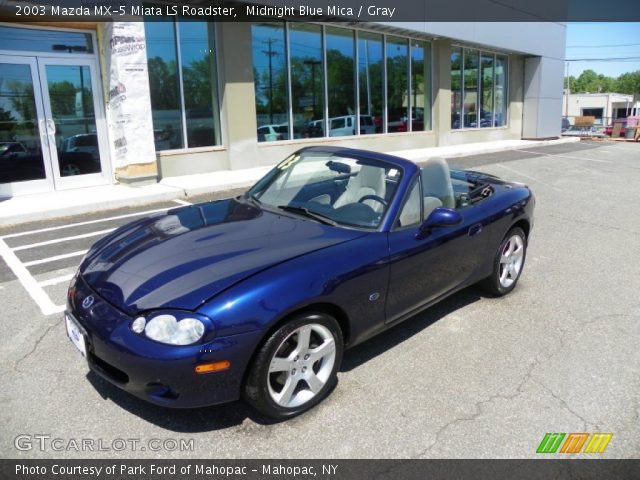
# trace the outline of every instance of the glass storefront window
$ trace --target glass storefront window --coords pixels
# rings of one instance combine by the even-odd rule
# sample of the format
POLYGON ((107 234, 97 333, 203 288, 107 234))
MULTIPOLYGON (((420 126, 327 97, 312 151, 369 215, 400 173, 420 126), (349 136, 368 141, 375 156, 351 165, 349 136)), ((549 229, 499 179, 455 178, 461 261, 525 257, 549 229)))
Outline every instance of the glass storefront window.
POLYGON ((366 32, 358 32, 358 67, 359 89, 359 101, 361 120, 361 134, 382 133, 383 115, 384 74, 383 61, 383 35, 366 32))
POLYGON ((494 55, 483 53, 480 58, 481 73, 480 96, 480 103, 481 107, 480 112, 479 126, 482 128, 490 127, 494 126, 493 116, 494 108, 494 55))
POLYGON ((338 26, 279 22, 252 23, 252 47, 256 105, 257 134, 258 142, 303 138, 363 135, 387 132, 425 131, 432 129, 431 78, 431 42, 397 36, 390 36, 338 26), (289 126, 289 117, 294 125, 289 126))
POLYGON ((464 49, 464 83, 463 106, 463 125, 465 128, 476 127, 478 115, 478 81, 479 51, 464 49))
POLYGON ((356 134, 355 75, 355 53, 354 34, 352 30, 334 27, 326 27, 326 50, 328 94, 327 98, 329 117, 329 136, 348 136, 356 134))
POLYGON ((291 105, 293 117, 294 131, 301 131, 305 137, 325 137, 324 98, 324 66, 322 50, 322 26, 316 25, 295 23, 290 25, 289 32, 291 83, 291 105))
POLYGON ((386 44, 387 72, 387 132, 404 132, 408 131, 408 49, 407 39, 388 36, 386 44))
POLYGON ((505 126, 507 122, 508 93, 507 89, 508 75, 508 56, 458 47, 453 47, 451 51, 451 129, 470 128, 484 128, 505 126))
POLYGON ((411 51, 411 90, 412 96, 411 100, 412 110, 411 115, 412 127, 412 131, 431 130, 431 96, 430 73, 429 69, 430 61, 430 43, 422 41, 413 41, 411 51))
POLYGON ((3 50, 28 51, 37 52, 74 53, 92 54, 94 52, 91 34, 87 33, 52 30, 17 28, 5 26, 0 26, 0 44, 3 50))
POLYGON ((215 49, 213 24, 205 21, 189 21, 175 22, 153 21, 145 22, 149 78, 156 151, 175 149, 220 145, 220 136, 215 49))
POLYGON ((451 129, 457 129, 462 128, 461 116, 462 110, 462 49, 458 47, 453 47, 451 54, 451 129))
POLYGON ((288 95, 285 39, 285 28, 284 23, 261 23, 252 25, 252 48, 256 105, 256 112, 259 142, 289 139, 288 116, 288 95))
POLYGON ((495 126, 505 126, 507 122, 508 89, 507 85, 508 77, 508 57, 497 54, 495 64, 495 84, 496 88, 495 95, 495 126))
POLYGON ((183 85, 187 143, 187 147, 198 147, 220 144, 218 120, 215 49, 213 23, 198 21, 184 21, 179 24, 179 41, 181 56, 182 77, 183 85))

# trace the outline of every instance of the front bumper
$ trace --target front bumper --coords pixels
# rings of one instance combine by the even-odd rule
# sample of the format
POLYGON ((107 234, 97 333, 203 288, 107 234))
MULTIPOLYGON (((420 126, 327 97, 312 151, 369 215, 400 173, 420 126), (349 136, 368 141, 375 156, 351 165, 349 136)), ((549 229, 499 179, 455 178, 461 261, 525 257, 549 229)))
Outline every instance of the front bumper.
POLYGON ((163 345, 136 334, 129 329, 133 318, 120 311, 104 300, 85 283, 81 276, 77 276, 69 290, 67 310, 84 331, 89 368, 114 385, 142 399, 158 405, 180 408, 200 407, 237 400, 240 396, 240 390, 246 367, 262 336, 262 332, 258 331, 218 338, 206 343, 183 347, 163 345), (194 369, 197 364, 228 360, 232 366, 226 370, 205 374, 196 374, 194 369), (92 295, 95 300, 87 309, 82 306, 83 300, 92 295))

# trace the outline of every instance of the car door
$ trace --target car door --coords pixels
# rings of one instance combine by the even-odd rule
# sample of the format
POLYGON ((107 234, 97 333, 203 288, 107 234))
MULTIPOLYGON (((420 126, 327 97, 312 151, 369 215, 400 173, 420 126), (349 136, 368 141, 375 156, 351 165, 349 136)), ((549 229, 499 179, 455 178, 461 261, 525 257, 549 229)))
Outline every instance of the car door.
POLYGON ((459 210, 463 220, 458 226, 435 228, 423 235, 419 230, 425 214, 425 201, 422 194, 421 179, 418 174, 410 190, 395 226, 388 234, 390 271, 390 277, 386 307, 386 323, 392 322, 412 312, 446 294, 460 285, 475 273, 485 252, 488 238, 483 230, 478 211, 469 207, 459 210))

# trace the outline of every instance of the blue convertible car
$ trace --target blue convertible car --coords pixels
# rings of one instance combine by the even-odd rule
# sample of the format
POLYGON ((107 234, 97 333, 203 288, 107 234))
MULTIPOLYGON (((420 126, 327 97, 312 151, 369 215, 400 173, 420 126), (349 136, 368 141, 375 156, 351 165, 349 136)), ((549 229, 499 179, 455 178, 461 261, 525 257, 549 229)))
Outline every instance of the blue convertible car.
POLYGON ((313 147, 294 152, 241 197, 178 208, 125 225, 96 243, 87 254, 69 288, 66 317, 67 333, 94 371, 117 386, 147 401, 170 407, 199 407, 243 398, 263 413, 281 420, 309 409, 329 394, 335 384, 344 349, 365 340, 467 286, 479 282, 495 295, 505 295, 515 287, 524 265, 528 238, 533 222, 534 198, 529 188, 478 172, 450 170, 443 159, 431 158, 421 165, 389 155, 345 148, 313 147))

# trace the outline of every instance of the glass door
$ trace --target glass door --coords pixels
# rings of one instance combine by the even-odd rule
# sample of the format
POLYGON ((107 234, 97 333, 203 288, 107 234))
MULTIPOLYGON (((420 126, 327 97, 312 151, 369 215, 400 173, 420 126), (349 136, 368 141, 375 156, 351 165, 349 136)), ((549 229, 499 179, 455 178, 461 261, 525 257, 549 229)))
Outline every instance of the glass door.
POLYGON ((10 55, 0 55, 0 197, 103 184, 109 181, 108 147, 102 99, 99 93, 99 82, 95 60, 89 59, 10 55))
POLYGON ((37 63, 35 57, 4 56, 0 55, 0 196, 13 196, 17 194, 36 193, 53 189, 53 177, 44 110, 39 81, 37 63))
POLYGON ((105 123, 100 96, 95 94, 95 88, 99 85, 94 61, 78 59, 38 58, 38 62, 46 122, 46 128, 51 157, 53 178, 56 189, 60 189, 101 184, 107 181, 108 164, 106 160, 107 144, 105 133, 105 123))

